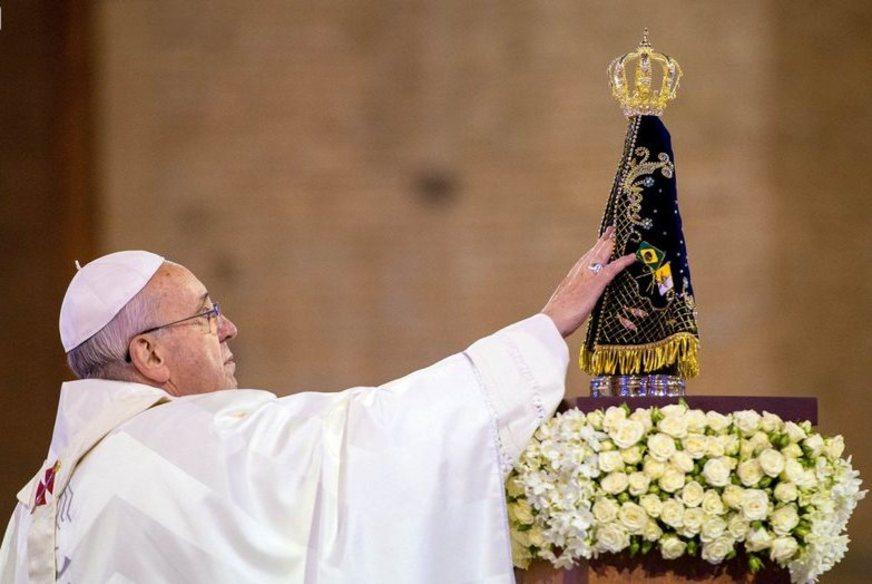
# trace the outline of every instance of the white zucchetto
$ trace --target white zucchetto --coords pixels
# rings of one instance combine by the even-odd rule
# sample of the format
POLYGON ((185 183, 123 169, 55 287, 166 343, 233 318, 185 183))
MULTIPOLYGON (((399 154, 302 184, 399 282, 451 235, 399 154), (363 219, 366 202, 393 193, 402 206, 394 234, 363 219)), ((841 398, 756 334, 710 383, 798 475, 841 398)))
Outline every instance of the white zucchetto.
POLYGON ((68 287, 61 306, 59 325, 61 339, 65 352, 70 351, 106 326, 135 295, 143 289, 165 260, 161 256, 145 251, 122 251, 103 256, 87 264, 78 270, 68 287))

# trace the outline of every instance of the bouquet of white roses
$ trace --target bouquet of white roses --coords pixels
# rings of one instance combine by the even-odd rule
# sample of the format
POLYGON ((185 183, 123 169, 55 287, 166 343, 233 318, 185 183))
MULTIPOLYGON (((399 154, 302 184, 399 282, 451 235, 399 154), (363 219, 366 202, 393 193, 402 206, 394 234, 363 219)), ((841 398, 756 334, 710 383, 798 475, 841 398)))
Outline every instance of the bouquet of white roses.
POLYGON ((841 436, 826 438, 814 432, 810 423, 785 422, 776 415, 748 410, 726 415, 690 409, 682 404, 631 411, 627 405, 585 413, 573 408, 541 425, 506 482, 514 564, 525 569, 533 558, 545 559, 561 569, 604 552, 652 553, 655 549, 667 560, 691 554, 716 565, 744 551, 750 571, 759 571, 767 560, 789 569, 792 582, 813 582, 844 557, 849 539, 844 532, 855 505, 867 493, 859 489, 861 482, 849 459, 843 459, 844 442, 841 436))

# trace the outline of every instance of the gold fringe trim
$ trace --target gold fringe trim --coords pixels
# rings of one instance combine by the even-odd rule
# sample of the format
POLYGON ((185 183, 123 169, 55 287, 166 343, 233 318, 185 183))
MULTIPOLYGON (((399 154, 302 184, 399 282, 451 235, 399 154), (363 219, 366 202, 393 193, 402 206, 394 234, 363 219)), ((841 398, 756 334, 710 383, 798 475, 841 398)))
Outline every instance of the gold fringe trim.
POLYGON ((699 374, 699 339, 691 333, 678 333, 658 342, 632 346, 612 345, 597 345, 592 353, 586 346, 582 347, 579 358, 581 370, 591 375, 634 374, 651 372, 676 363, 678 375, 686 380, 699 374))

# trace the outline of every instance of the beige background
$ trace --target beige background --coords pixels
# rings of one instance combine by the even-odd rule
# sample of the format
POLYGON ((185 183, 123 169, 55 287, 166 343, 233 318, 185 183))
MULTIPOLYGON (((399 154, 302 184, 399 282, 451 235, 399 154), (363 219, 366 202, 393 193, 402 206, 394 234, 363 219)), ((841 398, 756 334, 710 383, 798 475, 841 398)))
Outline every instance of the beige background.
MULTIPOLYGON (((235 345, 242 385, 288 393, 378 384, 453 353, 483 335, 539 310, 562 275, 593 240, 621 148, 625 123, 606 86, 605 65, 636 44, 645 25, 655 46, 677 58, 686 72, 678 98, 663 118, 673 134, 678 182, 702 330, 702 375, 688 386, 692 394, 817 395, 823 432, 844 434, 863 476, 872 477, 872 453, 867 412, 870 283, 868 153, 872 11, 867 3, 693 2, 259 2, 97 1, 90 12, 93 179, 97 212, 95 253, 131 248, 151 249, 186 265, 199 275, 241 330, 235 345)), ((871 551, 872 503, 865 503, 852 521, 853 550, 823 582, 866 582, 871 551)), ((36 426, 14 469, 24 479, 39 463, 49 428, 36 426)), ((586 394, 587 379, 571 365, 568 394, 586 394)), ((63 288, 56 285, 51 300, 58 307, 63 288)), ((569 340, 574 360, 581 332, 569 340)))

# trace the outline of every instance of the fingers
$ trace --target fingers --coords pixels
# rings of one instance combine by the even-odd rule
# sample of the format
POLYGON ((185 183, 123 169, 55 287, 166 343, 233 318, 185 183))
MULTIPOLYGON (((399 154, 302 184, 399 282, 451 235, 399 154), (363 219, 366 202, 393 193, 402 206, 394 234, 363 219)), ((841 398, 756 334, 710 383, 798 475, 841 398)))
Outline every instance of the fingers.
POLYGON ((599 263, 604 264, 608 262, 613 252, 615 244, 615 226, 609 226, 605 231, 591 251, 590 260, 591 263, 599 263))
POLYGON ((609 282, 622 271, 627 267, 635 262, 636 260, 635 254, 627 254, 616 259, 605 266, 601 272, 601 275, 606 276, 603 278, 605 285, 609 282))
POLYGON ((580 272, 585 269, 593 263, 598 263, 605 264, 608 260, 614 247, 614 240, 615 226, 609 226, 598 239, 592 248, 579 259, 567 275, 574 278, 580 272))

